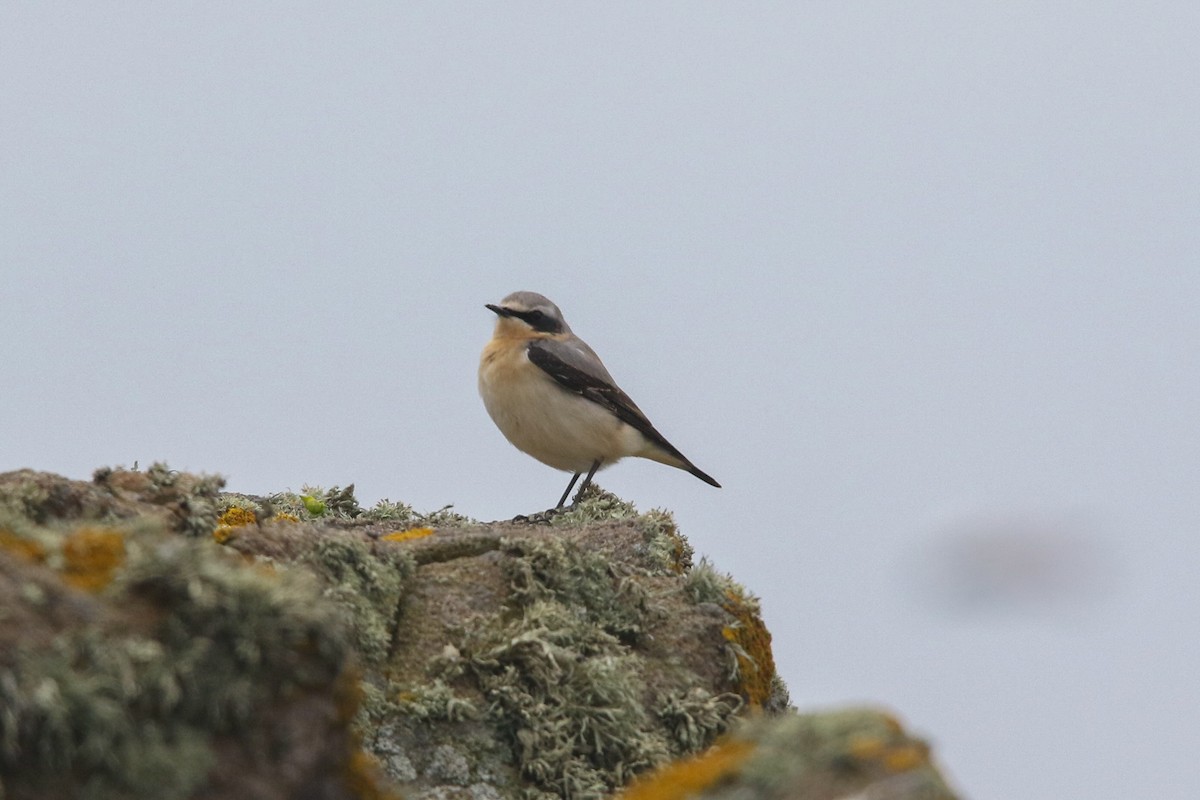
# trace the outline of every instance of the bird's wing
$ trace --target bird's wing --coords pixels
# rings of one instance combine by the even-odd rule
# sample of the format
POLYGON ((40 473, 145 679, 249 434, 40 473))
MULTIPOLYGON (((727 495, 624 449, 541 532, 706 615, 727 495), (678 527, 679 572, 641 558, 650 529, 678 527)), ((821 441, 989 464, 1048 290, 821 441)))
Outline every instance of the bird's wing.
POLYGON ((649 440, 673 456, 690 465, 689 461, 655 429, 646 416, 616 384, 594 352, 585 343, 548 339, 537 339, 530 344, 527 351, 530 361, 555 380, 561 388, 606 408, 618 418, 638 431, 649 440))

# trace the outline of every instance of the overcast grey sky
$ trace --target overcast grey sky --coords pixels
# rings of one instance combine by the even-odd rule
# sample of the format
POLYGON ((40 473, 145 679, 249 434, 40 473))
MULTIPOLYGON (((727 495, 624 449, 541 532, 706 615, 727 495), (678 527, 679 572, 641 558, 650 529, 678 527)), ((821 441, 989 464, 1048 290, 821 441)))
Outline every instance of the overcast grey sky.
POLYGON ((226 474, 233 490, 256 492, 354 482, 364 503, 385 497, 489 519, 542 509, 556 500, 566 478, 513 450, 491 424, 475 391, 476 361, 494 320, 482 306, 520 288, 548 294, 665 435, 726 487, 718 491, 662 465, 631 460, 601 474, 601 484, 643 507, 670 507, 697 549, 762 596, 781 670, 799 707, 883 703, 931 740, 953 780, 973 799, 1192 798, 1200 785, 1200 536, 1200 377, 1200 6, 1194 3, 665 3, 537 4, 35 3, 0 5, 0 470, 31 467, 86 479, 97 466, 165 460, 177 468, 226 474))

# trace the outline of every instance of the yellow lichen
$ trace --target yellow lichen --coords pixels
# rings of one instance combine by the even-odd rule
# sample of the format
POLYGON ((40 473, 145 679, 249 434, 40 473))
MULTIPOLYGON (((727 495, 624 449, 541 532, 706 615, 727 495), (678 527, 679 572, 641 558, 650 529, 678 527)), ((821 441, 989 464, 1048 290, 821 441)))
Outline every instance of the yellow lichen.
POLYGON ((738 688, 752 709, 760 709, 771 696, 775 669, 771 645, 771 636, 760 615, 755 601, 748 600, 735 590, 727 590, 723 608, 737 619, 738 624, 726 627, 723 631, 724 638, 736 646, 735 653, 738 666, 738 688))
POLYGON ((753 751, 753 744, 745 741, 729 741, 717 745, 701 755, 668 765, 651 774, 636 781, 618 797, 622 800, 682 800, 702 792, 729 776, 743 764, 753 751))
POLYGON ((253 511, 236 506, 232 506, 223 513, 218 520, 218 526, 225 526, 233 528, 256 523, 258 518, 253 511))
MULTIPOLYGON (((873 761, 881 764, 890 772, 903 772, 918 768, 927 764, 929 759, 929 749, 924 743, 908 741, 890 742, 879 736, 866 734, 852 736, 848 743, 847 753, 857 761, 873 761)), ((894 731, 896 737, 902 734, 898 731, 894 731)))
POLYGON ((928 747, 920 743, 909 743, 891 748, 884 756, 882 760, 885 767, 893 772, 904 772, 924 766, 929 763, 929 752, 928 747))
POLYGON ((40 563, 44 561, 46 557, 45 548, 35 541, 19 537, 7 530, 0 530, 0 548, 12 553, 25 560, 40 563))
POLYGON ((78 530, 64 541, 62 551, 64 561, 62 569, 63 581, 76 588, 93 592, 99 591, 110 583, 115 572, 124 561, 125 555, 124 535, 115 530, 89 527, 78 530))
POLYGON ((299 518, 293 514, 284 512, 275 514, 271 519, 280 522, 298 522, 299 518))
POLYGON ((237 528, 258 523, 258 518, 254 511, 237 506, 231 506, 218 518, 218 525, 212 534, 214 540, 221 544, 225 544, 237 536, 237 528))
POLYGON ((218 543, 225 544, 236 536, 237 531, 234 527, 226 526, 219 526, 213 531, 212 538, 218 543))
POLYGON ((344 776, 346 787, 352 796, 361 800, 401 800, 401 795, 387 786, 382 779, 379 765, 370 754, 358 748, 351 753, 346 764, 344 776))
POLYGON ((860 761, 876 760, 887 751, 887 745, 879 736, 860 734, 851 737, 847 746, 847 752, 853 758, 860 761))
POLYGON ((392 542, 399 542, 417 539, 432 535, 436 531, 432 528, 426 527, 420 527, 401 531, 397 531, 381 536, 382 540, 392 542))

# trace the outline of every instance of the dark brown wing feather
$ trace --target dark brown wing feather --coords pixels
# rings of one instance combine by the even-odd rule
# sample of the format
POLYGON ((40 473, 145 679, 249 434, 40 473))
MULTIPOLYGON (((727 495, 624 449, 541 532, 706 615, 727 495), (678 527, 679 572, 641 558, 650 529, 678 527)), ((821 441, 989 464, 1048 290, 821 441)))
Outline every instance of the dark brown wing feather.
POLYGON ((578 395, 605 408, 668 453, 689 466, 691 472, 710 484, 717 485, 715 480, 701 472, 657 431, 644 414, 626 394, 609 380, 605 370, 604 377, 593 374, 582 368, 578 355, 565 351, 571 346, 551 340, 536 340, 529 345, 527 352, 530 361, 550 376, 565 390, 578 395), (578 364, 568 363, 567 357, 578 364))

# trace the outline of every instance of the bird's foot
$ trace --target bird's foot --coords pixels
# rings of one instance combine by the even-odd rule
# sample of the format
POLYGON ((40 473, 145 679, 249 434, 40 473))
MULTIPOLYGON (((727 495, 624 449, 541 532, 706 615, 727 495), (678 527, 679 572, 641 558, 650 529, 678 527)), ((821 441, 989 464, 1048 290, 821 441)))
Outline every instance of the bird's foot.
POLYGON ((529 515, 518 515, 511 520, 512 523, 525 524, 548 524, 557 516, 570 508, 557 507, 529 515))

